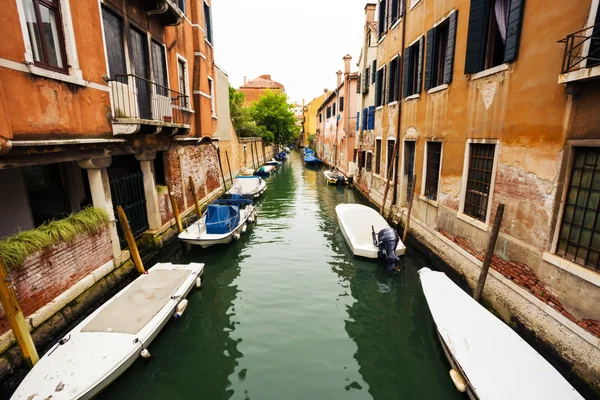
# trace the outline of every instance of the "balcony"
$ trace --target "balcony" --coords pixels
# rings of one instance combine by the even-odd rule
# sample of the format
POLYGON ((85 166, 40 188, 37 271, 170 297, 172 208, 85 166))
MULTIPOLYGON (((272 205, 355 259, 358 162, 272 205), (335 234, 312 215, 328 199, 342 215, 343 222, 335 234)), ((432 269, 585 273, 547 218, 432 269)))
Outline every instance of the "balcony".
POLYGON ((155 14, 159 16, 163 25, 168 26, 176 26, 182 23, 185 18, 185 13, 181 10, 185 6, 183 2, 179 0, 177 2, 173 0, 143 0, 147 8, 146 14, 151 15, 155 14))
POLYGON ((111 93, 112 105, 112 123, 114 135, 124 135, 137 133, 156 134, 162 132, 166 132, 171 135, 181 135, 189 133, 191 126, 191 110, 188 96, 139 76, 129 74, 127 75, 118 75, 108 81, 111 93))
POLYGON ((558 83, 567 83, 597 78, 600 78, 600 24, 598 24, 573 33, 558 42, 565 44, 565 49, 561 73, 558 83))

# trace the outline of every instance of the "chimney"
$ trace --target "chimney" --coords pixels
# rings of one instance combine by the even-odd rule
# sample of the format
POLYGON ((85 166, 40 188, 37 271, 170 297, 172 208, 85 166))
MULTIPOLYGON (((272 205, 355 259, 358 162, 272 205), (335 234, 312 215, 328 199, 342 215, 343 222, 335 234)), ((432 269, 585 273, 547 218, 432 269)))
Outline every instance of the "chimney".
POLYGON ((336 73, 337 77, 337 84, 336 88, 339 88, 342 82, 342 72, 341 70, 336 73))
POLYGON ((243 80, 244 84, 245 87, 247 84, 247 76, 244 76, 243 80))
POLYGON ((326 96, 328 92, 328 88, 324 88, 324 93, 326 96))
POLYGON ((366 23, 370 23, 375 21, 376 4, 372 3, 368 3, 365 8, 365 11, 366 23))
POLYGON ((302 105, 304 108, 305 104, 305 100, 303 97, 302 101, 302 105))
POLYGON ((344 72, 347 76, 350 72, 351 66, 350 62, 351 62, 352 58, 351 56, 347 54, 344 58, 345 68, 344 72))

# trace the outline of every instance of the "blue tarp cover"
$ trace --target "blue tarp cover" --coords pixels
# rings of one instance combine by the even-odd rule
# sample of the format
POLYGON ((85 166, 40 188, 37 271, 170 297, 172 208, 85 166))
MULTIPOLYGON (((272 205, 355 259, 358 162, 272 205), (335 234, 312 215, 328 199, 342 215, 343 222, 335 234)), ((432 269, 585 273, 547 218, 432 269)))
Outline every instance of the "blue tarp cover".
POLYGON ((306 164, 307 163, 317 163, 322 161, 313 155, 309 155, 304 158, 306 164))
POLYGON ((206 219, 206 230, 207 234, 225 234, 231 232, 236 227, 239 222, 239 207, 227 205, 209 205, 207 210, 206 219))

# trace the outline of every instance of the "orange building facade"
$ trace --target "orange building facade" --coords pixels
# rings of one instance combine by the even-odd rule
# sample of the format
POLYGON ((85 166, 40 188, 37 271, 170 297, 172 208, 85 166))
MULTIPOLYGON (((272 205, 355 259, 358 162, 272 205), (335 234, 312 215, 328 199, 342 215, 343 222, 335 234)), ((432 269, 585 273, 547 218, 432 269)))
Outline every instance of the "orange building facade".
POLYGON ((271 79, 271 75, 262 75, 252 80, 248 80, 244 76, 244 85, 238 89, 246 95, 244 105, 246 107, 250 105, 260 98, 267 90, 280 93, 285 93, 284 85, 271 79))

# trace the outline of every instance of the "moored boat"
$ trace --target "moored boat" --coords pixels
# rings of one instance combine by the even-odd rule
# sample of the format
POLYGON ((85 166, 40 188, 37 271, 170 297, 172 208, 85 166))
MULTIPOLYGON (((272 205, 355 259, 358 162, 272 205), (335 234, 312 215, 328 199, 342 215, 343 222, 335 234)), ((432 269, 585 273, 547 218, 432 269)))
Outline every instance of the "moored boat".
POLYGON ((422 268, 419 272, 422 288, 435 323, 442 346, 453 368, 450 373, 457 388, 465 389, 471 399, 499 400, 516 399, 540 399, 551 400, 584 399, 580 394, 538 353, 509 327, 497 318, 451 281, 445 274, 422 268))
POLYGON ((54 400, 89 399, 96 395, 130 367, 139 356, 149 355, 147 347, 172 316, 182 313, 188 303, 185 298, 195 284, 199 287, 204 268, 204 264, 175 265, 168 263, 155 265, 145 274, 141 275, 74 328, 43 356, 21 383, 11 398, 15 400, 48 399, 54 400))
POLYGON ((238 239, 248 229, 248 224, 254 222, 256 216, 254 207, 251 200, 243 199, 238 194, 233 198, 216 200, 208 206, 207 210, 200 219, 179 234, 179 239, 187 243, 195 245, 199 245, 204 248, 218 244, 226 244, 238 239))
POLYGON ((270 165, 265 165, 257 169, 257 170, 254 174, 258 176, 270 176, 276 169, 274 166, 270 165))
POLYGON ((275 166, 276 167, 282 164, 281 163, 281 162, 274 159, 265 162, 265 165, 275 166))
POLYGON ((231 187, 226 193, 231 196, 237 195, 241 195, 243 197, 254 198, 258 197, 265 192, 267 188, 267 182, 260 177, 256 176, 239 176, 235 178, 233 183, 231 187))
POLYGON ((381 258, 385 258, 388 271, 395 268, 398 260, 397 256, 403 255, 406 250, 405 246, 392 228, 388 224, 383 217, 373 209, 369 207, 357 204, 339 204, 335 209, 341 232, 346 242, 354 255, 374 259, 381 258))
POLYGON ((322 160, 318 158, 312 153, 311 154, 304 157, 305 164, 310 165, 316 165, 321 164, 322 160))
POLYGON ((333 170, 324 170, 323 173, 328 184, 334 184, 343 185, 348 183, 347 179, 341 172, 333 170))

